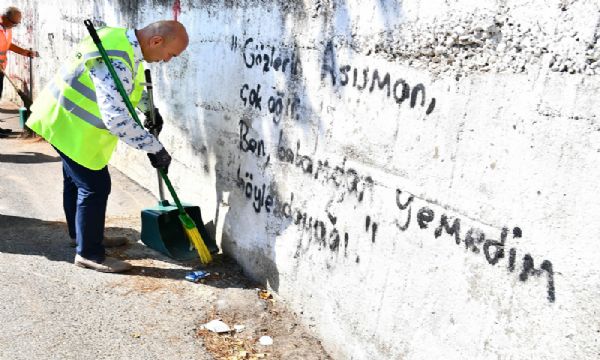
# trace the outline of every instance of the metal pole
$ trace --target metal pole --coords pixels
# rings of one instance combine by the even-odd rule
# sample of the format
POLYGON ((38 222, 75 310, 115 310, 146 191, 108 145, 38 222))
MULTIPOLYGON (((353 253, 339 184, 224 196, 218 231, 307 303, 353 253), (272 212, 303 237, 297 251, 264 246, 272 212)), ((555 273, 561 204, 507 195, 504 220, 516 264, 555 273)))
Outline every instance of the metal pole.
MULTIPOLYGON (((32 100, 33 98, 33 57, 29 57, 29 96, 32 100)), ((32 48, 29 48, 30 52, 34 51, 32 49, 32 48)))

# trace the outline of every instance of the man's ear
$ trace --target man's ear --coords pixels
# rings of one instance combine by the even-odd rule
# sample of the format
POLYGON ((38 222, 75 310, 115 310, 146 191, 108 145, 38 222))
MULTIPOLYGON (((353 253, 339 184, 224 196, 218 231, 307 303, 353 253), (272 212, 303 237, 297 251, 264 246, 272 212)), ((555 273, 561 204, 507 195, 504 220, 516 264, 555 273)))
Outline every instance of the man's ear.
POLYGON ((153 47, 162 45, 164 41, 164 39, 162 36, 156 35, 154 36, 152 36, 149 41, 150 45, 153 46, 153 47))

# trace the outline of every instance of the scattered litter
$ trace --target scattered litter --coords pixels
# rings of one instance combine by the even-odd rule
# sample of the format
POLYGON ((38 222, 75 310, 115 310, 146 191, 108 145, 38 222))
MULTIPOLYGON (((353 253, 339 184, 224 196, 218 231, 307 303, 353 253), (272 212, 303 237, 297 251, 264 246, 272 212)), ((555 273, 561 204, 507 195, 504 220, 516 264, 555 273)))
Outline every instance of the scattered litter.
POLYGON ((210 272, 199 270, 198 271, 194 271, 187 274, 186 273, 185 279, 191 282, 197 282, 202 279, 207 278, 210 274, 210 272))
POLYGON ((266 300, 271 299, 273 298, 272 294, 268 291, 263 289, 258 289, 258 294, 261 299, 266 300))
POLYGON ((220 320, 213 320, 203 325, 204 328, 210 331, 218 333, 230 332, 231 330, 228 325, 223 322, 220 320))
POLYGON ((137 333, 133 333, 130 335, 134 338, 140 338, 141 336, 141 334, 137 333))
POLYGON ((243 325, 234 325, 234 330, 235 328, 236 332, 242 332, 245 328, 245 326, 243 325))
POLYGON ((273 344, 273 339, 269 336, 262 336, 259 340, 260 345, 267 346, 269 346, 273 344))
MULTIPOLYGON (((270 356, 269 351, 273 347, 261 347, 258 343, 258 339, 252 335, 242 337, 242 334, 230 333, 220 334, 209 331, 203 328, 196 333, 203 338, 204 347, 213 355, 215 359, 232 360, 244 360, 275 359, 270 356)), ((249 332, 250 330, 245 330, 249 332)))

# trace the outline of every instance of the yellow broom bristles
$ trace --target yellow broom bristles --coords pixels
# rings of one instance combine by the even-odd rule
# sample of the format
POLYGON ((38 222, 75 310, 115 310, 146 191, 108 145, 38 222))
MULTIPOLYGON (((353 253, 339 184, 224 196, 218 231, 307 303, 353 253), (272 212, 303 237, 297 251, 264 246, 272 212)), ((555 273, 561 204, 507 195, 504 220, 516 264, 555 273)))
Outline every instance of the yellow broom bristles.
POLYGON ((212 257, 201 236, 197 228, 195 227, 189 229, 183 226, 186 235, 190 241, 196 249, 199 255, 202 264, 207 264, 212 261, 212 257))

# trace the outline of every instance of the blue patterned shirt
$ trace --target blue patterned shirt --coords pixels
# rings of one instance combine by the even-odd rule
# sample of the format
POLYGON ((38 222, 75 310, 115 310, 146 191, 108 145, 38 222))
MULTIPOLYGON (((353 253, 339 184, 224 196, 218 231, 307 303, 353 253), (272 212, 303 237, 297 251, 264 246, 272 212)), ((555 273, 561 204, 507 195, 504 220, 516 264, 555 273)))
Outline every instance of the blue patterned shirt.
MULTIPOLYGON (((164 147, 158 139, 141 126, 138 125, 130 115, 125 103, 119 93, 107 67, 102 59, 99 58, 90 63, 90 76, 95 86, 97 100, 102 119, 108 130, 131 147, 151 153, 156 153, 164 147)), ((122 61, 111 59, 112 64, 128 95, 132 92, 134 75, 122 61)), ((134 71, 137 71, 139 64, 144 58, 134 30, 130 29, 126 33, 128 39, 133 48, 134 54, 134 71)), ((137 107, 143 112, 148 111, 149 107, 147 94, 145 90, 137 107)))

